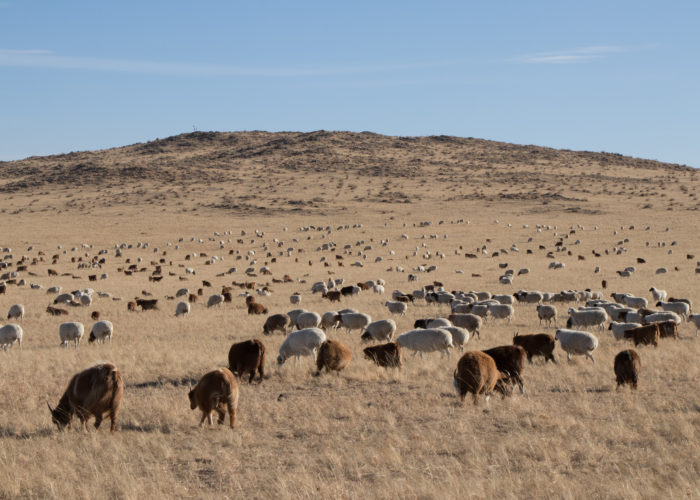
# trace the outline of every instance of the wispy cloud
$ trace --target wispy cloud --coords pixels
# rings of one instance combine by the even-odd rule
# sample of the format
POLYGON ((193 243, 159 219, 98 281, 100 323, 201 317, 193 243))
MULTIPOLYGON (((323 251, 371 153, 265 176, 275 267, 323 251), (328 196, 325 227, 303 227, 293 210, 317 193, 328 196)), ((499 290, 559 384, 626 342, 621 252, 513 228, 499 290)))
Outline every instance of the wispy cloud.
POLYGON ((424 61, 382 65, 371 65, 353 64, 326 66, 296 66, 251 67, 204 63, 170 62, 66 56, 58 55, 48 50, 21 50, 0 48, 0 67, 22 67, 67 70, 87 70, 169 76, 228 76, 251 77, 300 77, 369 74, 408 71, 450 66, 461 63, 454 61, 424 61))
POLYGON ((531 64, 561 64, 582 63, 600 59, 612 54, 630 51, 630 47, 605 45, 598 46, 590 46, 567 50, 547 52, 541 52, 522 55, 512 59, 510 61, 531 64))

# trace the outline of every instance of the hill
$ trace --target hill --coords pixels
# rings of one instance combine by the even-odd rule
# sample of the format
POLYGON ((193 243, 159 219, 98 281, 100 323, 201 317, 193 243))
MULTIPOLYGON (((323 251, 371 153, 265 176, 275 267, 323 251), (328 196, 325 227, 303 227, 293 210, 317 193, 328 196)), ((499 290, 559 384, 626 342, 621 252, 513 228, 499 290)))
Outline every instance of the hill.
POLYGON ((424 202, 468 206, 490 203, 510 203, 526 214, 555 206, 565 211, 598 214, 622 204, 641 209, 671 209, 698 210, 696 170, 689 167, 607 153, 579 152, 474 139, 443 136, 417 137, 394 137, 365 132, 287 132, 276 133, 256 132, 195 132, 107 150, 78 152, 0 163, 0 193, 17 195, 17 210, 59 209, 64 210, 134 205, 154 205, 177 211, 206 210, 268 214, 291 211, 327 214, 350 209, 355 205, 377 205, 378 209, 396 211, 398 205, 424 202), (49 194, 64 190, 66 198, 46 203, 35 196, 49 194), (79 202, 70 194, 80 192, 79 202))

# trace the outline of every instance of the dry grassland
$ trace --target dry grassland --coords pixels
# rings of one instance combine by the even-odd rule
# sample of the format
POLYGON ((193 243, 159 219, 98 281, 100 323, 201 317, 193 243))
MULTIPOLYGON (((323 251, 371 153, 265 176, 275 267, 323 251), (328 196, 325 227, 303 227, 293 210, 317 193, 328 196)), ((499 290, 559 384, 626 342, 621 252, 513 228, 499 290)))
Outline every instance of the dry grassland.
MULTIPOLYGON (((700 489, 700 392, 700 340, 687 322, 680 327, 681 340, 663 340, 658 348, 638 347, 643 363, 639 390, 616 389, 612 358, 629 344, 615 341, 609 331, 600 332, 595 364, 576 356, 570 363, 557 345, 557 366, 537 360, 523 371, 527 395, 460 406, 452 388, 452 374, 460 354, 405 357, 402 370, 384 370, 363 359, 359 334, 327 333, 350 346, 354 358, 344 373, 313 377, 311 358, 277 368, 275 360, 283 335, 262 336, 263 316, 247 316, 242 296, 218 309, 206 309, 206 298, 234 280, 243 282, 249 262, 227 252, 256 250, 256 269, 268 262, 274 275, 247 279, 263 283, 287 274, 306 283, 271 283, 272 296, 257 298, 274 313, 292 310, 288 295, 300 290, 303 308, 321 313, 336 308, 310 292, 312 282, 342 276, 348 284, 382 277, 387 283, 384 297, 366 292, 341 304, 370 314, 374 320, 390 317, 383 303, 395 288, 408 292, 439 279, 449 289, 512 293, 518 290, 601 289, 601 279, 609 281, 606 292, 625 291, 648 297, 651 285, 700 304, 700 275, 693 272, 700 255, 700 226, 694 202, 698 186, 694 172, 649 164, 652 172, 675 179, 650 197, 658 209, 642 209, 638 197, 615 194, 642 188, 606 181, 604 189, 588 182, 585 201, 498 198, 502 186, 479 187, 485 198, 447 200, 431 182, 429 173, 418 168, 413 179, 396 178, 412 201, 367 199, 364 189, 378 191, 387 180, 370 174, 353 178, 360 200, 324 188, 338 172, 291 171, 278 187, 287 200, 302 200, 301 210, 279 203, 269 210, 216 207, 224 195, 234 200, 250 195, 249 205, 264 206, 273 196, 263 183, 259 185, 207 179, 202 189, 178 190, 156 203, 148 199, 163 191, 157 179, 124 177, 110 188, 96 181, 74 188, 44 185, 13 188, 0 195, 0 246, 11 247, 15 258, 44 251, 48 259, 19 274, 29 283, 41 283, 44 291, 11 285, 0 299, 1 315, 15 302, 26 306, 24 346, 0 354, 0 497, 53 498, 319 498, 698 498, 700 489), (231 343, 257 336, 267 347, 267 377, 261 385, 241 383, 237 429, 198 427, 199 413, 189 410, 187 390, 203 373, 225 364, 231 343), (45 401, 55 405, 73 373, 105 360, 118 365, 127 384, 117 432, 110 436, 106 424, 97 432, 55 431, 45 401), (59 348, 58 325, 65 320, 82 321, 89 332, 92 309, 116 325, 112 344, 59 348), (55 284, 67 290, 90 287, 123 299, 96 298, 90 308, 71 308, 69 317, 51 317, 43 311, 53 298, 45 289, 55 284), (213 282, 187 318, 174 318, 175 302, 164 298, 182 287, 199 288, 203 279, 213 282), (574 224, 584 225, 565 242, 572 255, 557 254, 565 269, 549 270, 546 252, 555 248, 554 230, 535 232, 537 223, 557 225, 560 237, 574 224), (111 249, 103 270, 80 270, 69 259, 103 249, 111 249), (159 300, 160 311, 128 313, 126 302, 146 290, 159 300), (509 286, 498 284, 502 261, 516 271, 527 266, 532 270, 509 286), (464 254, 486 245, 491 253, 516 243, 521 252, 467 259, 464 254), (146 279, 163 251, 167 251, 163 281, 154 284, 146 279), (126 276, 116 269, 140 257, 149 271, 126 276), (406 276, 419 264, 437 264, 436 273, 418 273, 419 283, 409 283, 406 276), (113 244, 149 241, 148 250, 132 248, 116 259, 113 244), (592 251, 610 250, 627 237, 625 254, 594 257, 592 251), (195 252, 225 257, 221 262, 205 266, 203 256, 187 261, 184 255, 195 252), (349 266, 366 245, 372 245, 362 268, 349 266), (299 232, 299 226, 333 226, 334 232, 299 232), (638 269, 631 278, 620 278, 615 272, 633 264, 638 269), (353 246, 340 268, 335 258, 347 243, 353 246), (424 242, 434 257, 427 259, 412 254, 424 242), (316 251, 319 244, 335 241, 337 251, 316 251), (109 279, 89 282, 86 275, 105 272, 109 279), (271 244, 276 263, 264 255, 263 242, 271 244), (47 277, 48 268, 78 276, 47 277), (362 223, 362 227, 336 231, 338 225, 362 223), (296 249, 291 257, 277 255, 290 246, 296 249), (184 266, 196 268, 197 276, 185 275, 184 266), (109 197, 121 189, 128 201, 109 197), (54 252, 62 254, 57 265, 49 263, 54 252), (285 242, 279 250, 272 242, 274 237, 285 242), (217 277, 234 265, 238 272, 217 277), (663 265, 669 273, 654 274, 663 265), (433 226, 417 227, 427 219, 433 226)), ((555 332, 539 326, 534 306, 517 305, 513 324, 487 322, 480 339, 470 339, 467 350, 510 344, 514 333, 555 332)), ((416 318, 446 316, 449 308, 417 304, 398 320, 399 332, 409 330, 416 318)), ((551 166, 540 189, 578 200, 551 166)), ((651 189, 641 175, 631 159, 628 175, 639 175, 639 185, 651 189)), ((506 189, 516 192, 529 190, 513 180, 506 189)), ((124 160, 113 150, 103 154, 117 163, 124 160)), ((38 171, 52 160, 34 159, 38 171)), ((181 174, 194 180, 200 174, 194 169, 181 174)), ((24 165, 0 164, 4 172, 24 165)), ((566 318, 566 305, 556 305, 560 316, 566 318)))

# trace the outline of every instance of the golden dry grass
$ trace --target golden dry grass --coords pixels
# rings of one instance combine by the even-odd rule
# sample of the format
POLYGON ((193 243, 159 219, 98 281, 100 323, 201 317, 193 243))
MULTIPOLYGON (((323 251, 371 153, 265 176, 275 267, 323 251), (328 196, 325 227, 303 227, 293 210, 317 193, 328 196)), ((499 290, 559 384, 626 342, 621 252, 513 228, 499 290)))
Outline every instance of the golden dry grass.
MULTIPOLYGON (((274 295, 257 298, 274 313, 294 309, 287 298, 296 290, 303 294, 301 307, 321 313, 336 308, 309 292, 314 281, 343 276, 348 284, 381 277, 388 283, 383 298, 367 291, 342 303, 378 318, 390 317, 382 304, 394 288, 408 292, 437 278, 446 288, 511 293, 518 290, 601 289, 601 279, 609 281, 607 292, 626 291, 648 297, 650 285, 699 302, 700 276, 693 271, 700 254, 700 223, 691 206, 640 210, 638 199, 609 195, 590 184, 587 202, 553 202, 544 207, 539 199, 498 201, 499 187, 484 188, 485 199, 446 200, 431 190, 429 174, 419 170, 407 193, 427 196, 412 203, 352 200, 327 195, 322 207, 304 206, 302 213, 286 213, 282 208, 265 213, 213 208, 224 189, 231 198, 257 193, 230 180, 191 193, 192 199, 183 205, 168 197, 159 207, 129 191, 130 204, 104 202, 90 212, 65 204, 67 199, 93 200, 106 188, 90 184, 72 190, 29 187, 0 197, 4 218, 1 245, 12 247, 13 256, 62 253, 58 265, 42 262, 21 273, 28 283, 108 291, 122 301, 96 297, 92 307, 71 309, 69 318, 91 326, 90 310, 97 309, 116 326, 113 344, 59 349, 58 325, 67 318, 50 317, 43 311, 52 298, 45 291, 13 286, 0 299, 0 314, 17 302, 26 306, 24 347, 0 354, 0 466, 4 473, 0 497, 63 498, 225 497, 288 498, 296 497, 409 498, 501 497, 506 498, 697 498, 700 468, 699 346, 694 329, 684 322, 679 341, 664 340, 658 348, 638 347, 643 364, 639 391, 616 390, 612 367, 615 354, 629 346, 600 331, 595 364, 576 356, 570 364, 557 346, 557 366, 538 360, 524 369, 527 395, 458 406, 451 378, 460 353, 443 360, 437 353, 421 359, 405 356, 403 370, 382 370, 362 358, 359 334, 328 333, 349 345, 354 358, 345 372, 315 378, 310 358, 278 368, 274 361, 283 336, 262 336, 263 316, 247 316, 242 296, 216 310, 197 303, 188 318, 174 318, 175 302, 164 299, 181 287, 198 288, 204 279, 213 282, 203 298, 236 280, 245 281, 246 258, 236 261, 228 250, 256 250, 256 269, 268 262, 274 275, 254 278, 261 283, 287 274, 306 283, 270 284, 274 295), (188 409, 188 386, 206 371, 225 365, 230 344, 251 337, 261 338, 267 347, 267 379, 260 385, 240 384, 238 427, 198 428, 199 414, 188 409), (55 431, 45 402, 56 403, 73 373, 102 361, 118 365, 127 384, 117 432, 55 431), (586 227, 565 241, 573 255, 556 254, 567 266, 554 272, 539 245, 554 250, 554 230, 536 233, 537 223, 556 225, 561 236, 575 223, 586 227), (69 258, 96 252, 109 247, 106 266, 96 271, 79 270, 69 258), (161 301, 160 311, 128 313, 125 302, 146 290, 161 301), (501 261, 516 270, 528 266, 532 273, 516 278, 512 287, 498 284, 501 261), (515 243, 521 252, 467 259, 463 255, 485 245, 493 252, 515 243), (163 282, 149 283, 150 265, 167 249, 163 282), (115 269, 140 256, 149 271, 126 276, 115 269), (122 259, 114 258, 114 243, 148 241, 151 248, 126 250, 122 259), (437 273, 419 273, 419 283, 408 283, 407 273, 418 264, 437 264, 437 273), (627 237, 626 254, 594 257, 591 250, 611 249, 627 237), (223 262, 204 266, 205 258, 183 259, 192 252, 223 256, 223 262), (362 268, 350 266, 365 245, 373 245, 362 268), (334 227, 333 233, 297 231, 308 224, 334 227), (638 267, 632 278, 619 278, 614 272, 631 264, 638 267), (425 243, 433 258, 413 257, 414 248, 425 243), (334 257, 348 243, 353 247, 339 268, 334 257), (316 251, 320 243, 335 241, 337 252, 316 251), (47 277, 48 267, 81 277, 47 277), (87 282, 87 274, 108 272, 108 280, 87 282), (304 252, 279 258, 277 252, 292 246, 304 252), (265 257, 263 242, 270 243, 277 262, 265 257), (364 227, 336 231, 337 225, 358 223, 364 227), (197 276, 185 275, 183 265, 195 267, 197 276), (239 268, 233 275, 217 276, 232 266, 239 268), (187 238, 178 251, 173 247, 180 236, 187 238), (666 275, 653 274, 662 265, 670 270, 666 275), (252 234, 255 227, 266 233, 261 239, 252 234), (273 237, 285 242, 281 249, 272 244, 273 237), (417 227, 424 220, 434 221, 432 227, 417 227), (322 255, 332 264, 323 268, 322 255)), ((517 306, 513 325, 487 323, 481 338, 469 340, 467 350, 511 343, 513 332, 541 332, 533 306, 517 306)), ((658 175, 680 180, 668 183, 668 198, 686 186, 688 200, 698 191, 694 173, 661 168, 658 175)), ((305 170, 297 173, 309 187, 285 194, 292 199, 313 200, 328 178, 305 170)), ((409 329, 417 317, 447 316, 448 309, 416 304, 398 323, 400 332, 409 329)), ((380 186, 378 177, 357 177, 357 186, 380 186)), ((140 178, 143 192, 157 192, 160 184, 140 178)), ((541 189, 558 190, 556 175, 541 189)), ((272 195, 262 187, 260 205, 272 195)), ((567 306, 557 306, 561 318, 567 306)))

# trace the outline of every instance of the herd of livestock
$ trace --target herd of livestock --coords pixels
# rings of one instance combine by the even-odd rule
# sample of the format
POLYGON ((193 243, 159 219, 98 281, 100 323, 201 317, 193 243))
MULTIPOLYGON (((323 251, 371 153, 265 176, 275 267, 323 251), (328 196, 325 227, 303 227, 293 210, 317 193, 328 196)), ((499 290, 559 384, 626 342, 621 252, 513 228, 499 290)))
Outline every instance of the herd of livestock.
MULTIPOLYGON (((268 240, 258 230, 250 241, 264 257, 264 266, 257 267, 256 249, 228 249, 229 258, 247 262, 244 281, 229 282, 207 298, 206 308, 221 307, 234 301, 235 288, 250 315, 266 315, 262 333, 267 336, 279 332, 286 336, 276 357, 279 366, 291 358, 314 357, 318 376, 324 371, 341 371, 350 364, 353 350, 340 340, 327 337, 340 330, 361 335, 364 358, 384 368, 402 368, 402 352, 411 351, 413 356, 436 352, 448 357, 453 348, 463 353, 453 372, 454 386, 461 401, 470 393, 476 405, 479 395, 490 396, 494 391, 508 397, 516 385, 524 393, 523 368, 537 356, 556 363, 554 352, 557 342, 567 356, 584 356, 594 362, 594 353, 606 329, 614 339, 655 346, 664 338, 677 339, 684 321, 700 329, 700 315, 692 313, 691 298, 670 296, 667 292, 651 286, 648 297, 586 289, 551 292, 527 290, 505 293, 482 291, 447 290, 442 282, 431 280, 409 292, 394 289, 389 300, 382 298, 386 317, 374 321, 370 315, 349 307, 319 313, 301 308, 273 313, 259 301, 270 295, 276 283, 305 284, 305 289, 290 294, 288 302, 299 307, 305 294, 320 296, 329 304, 347 302, 361 294, 385 295, 386 280, 377 279, 348 284, 344 279, 331 277, 308 285, 304 278, 272 277, 272 266, 286 257, 301 266, 302 251, 276 238, 268 240), (510 345, 463 352, 471 336, 480 337, 486 324, 499 321, 510 323, 519 311, 534 310, 541 325, 558 327, 554 333, 515 334, 510 345), (414 320, 413 329, 397 334, 397 319, 417 310, 434 313, 414 320)), ((46 289, 38 281, 40 269, 50 277, 59 276, 54 267, 68 259, 73 267, 91 272, 89 282, 109 279, 103 269, 116 261, 115 270, 127 276, 147 275, 150 283, 169 278, 185 281, 195 279, 197 258, 206 266, 221 264, 225 257, 193 252, 185 254, 183 264, 174 264, 169 255, 186 243, 182 240, 162 251, 145 243, 116 245, 96 251, 87 244, 50 255, 31 247, 18 259, 5 247, 0 264, 0 296, 11 296, 15 288, 28 287, 54 296, 45 313, 54 316, 70 316, 71 308, 92 307, 99 299, 121 301, 110 293, 86 288, 66 292, 57 284, 46 289), (125 255, 132 250, 150 251, 157 257, 148 264, 140 256, 133 261, 125 255)), ((235 425, 238 397, 238 380, 247 377, 250 383, 265 379, 266 347, 259 337, 232 344, 229 353, 229 366, 206 373, 189 393, 191 408, 202 410, 201 424, 215 413, 222 424, 228 411, 230 427, 235 425)), ((124 387, 118 367, 105 362, 74 375, 55 409, 49 406, 54 424, 63 429, 76 416, 85 428, 88 419, 94 416, 96 429, 107 414, 114 432, 124 387)), ((334 264, 338 270, 351 255, 358 258, 349 266, 364 267, 372 245, 363 241, 341 248, 326 240, 316 250, 336 255, 317 260, 325 270, 334 264)), ((618 385, 629 384, 636 389, 642 364, 639 353, 632 348, 620 351, 615 358, 613 369, 618 385)), ((10 307, 6 318, 15 321, 0 327, 0 346, 5 352, 16 343, 21 348, 24 331, 20 325, 27 310, 18 302, 10 307)), ((187 318, 213 280, 201 280, 202 286, 194 290, 180 288, 164 298, 173 302, 175 317, 187 318)), ((116 328, 95 309, 87 341, 98 343, 111 342, 116 328)), ((64 321, 57 327, 60 345, 78 347, 86 329, 80 321, 64 321)), ((163 301, 144 291, 142 296, 126 302, 126 310, 141 314, 162 310, 163 301)), ((565 264, 554 259, 555 253, 572 256, 566 242, 581 226, 555 236, 549 269, 561 269, 565 264)), ((408 273, 399 265, 385 270, 407 277, 409 282, 427 281, 425 276, 437 270, 437 265, 417 265, 408 273)), ((520 252, 515 243, 508 249, 487 250, 486 244, 473 253, 463 252, 466 259, 520 252)), ((430 252, 424 240, 412 254, 428 262, 445 256, 439 252, 430 252)), ((513 279, 530 272, 526 267, 516 272, 502 265, 505 270, 498 280, 499 286, 512 284, 513 279)), ((222 253, 233 243, 230 231, 209 240, 217 243, 222 253)), ((322 233, 324 241, 333 228, 311 226, 298 231, 322 233)), ((239 270, 231 267, 215 276, 223 279, 239 270)), ((633 275, 634 266, 617 272, 618 276, 633 275)), ((537 233, 553 228, 537 225, 537 233)), ((624 252, 623 244, 608 251, 624 252)), ((393 256, 395 252, 387 248, 384 255, 393 256)), ((388 240, 381 240, 381 247, 388 247, 388 240)), ((421 240, 438 239, 435 234, 421 240)), ((607 280, 600 281, 605 291, 607 280)))

